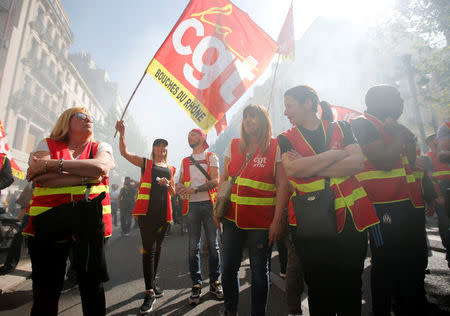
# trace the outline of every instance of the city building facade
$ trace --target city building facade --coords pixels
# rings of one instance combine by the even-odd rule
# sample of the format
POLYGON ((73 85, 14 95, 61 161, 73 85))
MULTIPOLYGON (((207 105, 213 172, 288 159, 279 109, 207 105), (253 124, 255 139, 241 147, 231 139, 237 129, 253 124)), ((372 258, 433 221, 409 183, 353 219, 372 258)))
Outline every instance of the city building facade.
POLYGON ((5 17, 8 23, 0 23, 1 40, 0 59, 0 117, 5 127, 13 157, 22 169, 26 170, 29 153, 33 150, 39 140, 49 135, 60 113, 72 106, 83 106, 87 108, 100 124, 104 120, 107 112, 69 57, 69 49, 74 38, 70 29, 71 23, 60 0, 0 0, 0 17, 3 22, 5 17))

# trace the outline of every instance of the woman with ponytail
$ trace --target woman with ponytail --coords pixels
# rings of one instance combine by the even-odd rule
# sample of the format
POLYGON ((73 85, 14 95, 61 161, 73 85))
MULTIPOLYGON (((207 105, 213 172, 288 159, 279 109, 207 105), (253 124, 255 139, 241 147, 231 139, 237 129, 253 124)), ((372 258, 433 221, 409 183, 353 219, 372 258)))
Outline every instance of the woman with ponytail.
MULTIPOLYGON (((325 191, 328 181, 331 193, 334 197, 334 212, 331 223, 335 220, 336 232, 326 236, 307 236, 295 233, 302 230, 306 224, 296 217, 294 208, 290 208, 289 220, 291 233, 303 267, 305 279, 308 286, 308 297, 310 314, 323 316, 330 315, 361 315, 361 279, 367 247, 367 234, 365 230, 379 222, 372 205, 364 190, 354 176, 363 166, 364 157, 348 122, 334 122, 331 108, 327 102, 320 102, 316 91, 308 86, 297 86, 286 91, 284 96, 285 114, 294 126, 279 135, 278 139, 284 168, 295 191, 293 199, 309 193, 325 191), (316 114, 320 103, 322 110, 322 116, 320 120, 316 114)), ((323 194, 318 199, 324 199, 329 197, 323 194)))

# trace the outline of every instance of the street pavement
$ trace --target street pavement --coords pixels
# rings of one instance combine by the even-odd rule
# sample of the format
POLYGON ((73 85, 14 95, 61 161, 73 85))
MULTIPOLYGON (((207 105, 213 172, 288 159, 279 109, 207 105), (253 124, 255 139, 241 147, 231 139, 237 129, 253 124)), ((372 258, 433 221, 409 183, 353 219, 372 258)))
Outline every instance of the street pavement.
MULTIPOLYGON (((152 315, 196 315, 215 316, 220 315, 223 303, 215 299, 209 292, 207 261, 207 255, 201 255, 204 280, 201 303, 194 307, 189 306, 187 301, 190 293, 191 283, 188 266, 187 255, 187 234, 181 235, 179 226, 175 226, 171 234, 164 239, 157 281, 160 286, 166 290, 164 296, 156 301, 152 315)), ((117 228, 108 244, 107 255, 108 266, 111 280, 105 284, 107 307, 107 315, 121 316, 130 315, 139 315, 139 308, 143 299, 144 282, 142 276, 141 245, 139 231, 135 229, 129 237, 121 236, 117 228)), ((429 260, 429 267, 431 274, 426 276, 426 288, 428 299, 431 304, 428 315, 450 315, 450 270, 445 259, 445 254, 440 251, 432 251, 429 260)), ((0 315, 30 315, 32 300, 32 284, 30 279, 26 279, 19 284, 6 290, 0 297, 0 315)), ((271 285, 270 290, 267 315, 281 316, 287 314, 284 286, 284 281, 278 275, 279 271, 278 253, 274 251, 272 261, 271 285)), ((244 253, 244 259, 239 274, 241 286, 239 300, 239 315, 250 315, 251 278, 248 257, 244 253)), ((82 315, 78 289, 75 288, 62 294, 59 307, 60 315, 82 315)), ((366 268, 363 275, 363 310, 362 315, 371 315, 369 282, 370 268, 370 258, 366 258, 366 268)), ((439 238, 436 231, 431 228, 428 232, 429 238, 434 240, 438 244, 439 238)), ((308 315, 306 292, 302 299, 304 315, 308 315)), ((22 271, 19 266, 18 273, 23 276, 29 274, 29 267, 25 266, 22 271)), ((0 287, 4 280, 5 276, 0 276, 0 287)))

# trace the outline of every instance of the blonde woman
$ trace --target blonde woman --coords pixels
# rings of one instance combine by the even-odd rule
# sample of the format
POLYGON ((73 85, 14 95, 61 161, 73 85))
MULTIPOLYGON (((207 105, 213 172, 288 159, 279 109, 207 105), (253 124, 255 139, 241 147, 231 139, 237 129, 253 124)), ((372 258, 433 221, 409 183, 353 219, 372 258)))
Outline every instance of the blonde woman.
MULTIPOLYGON (((225 315, 237 315, 239 289, 238 269, 240 268, 244 244, 248 243, 252 278, 251 290, 252 294, 251 315, 265 315, 268 296, 268 254, 272 243, 278 240, 283 228, 283 211, 287 205, 288 181, 282 166, 276 139, 272 139, 272 131, 271 122, 266 109, 259 105, 248 105, 243 112, 243 118, 241 126, 241 137, 232 140, 231 145, 225 153, 224 168, 221 178, 221 183, 230 177, 237 176, 235 183, 232 189, 231 206, 222 221, 223 227, 223 271, 222 280, 224 295, 225 315)), ((215 219, 217 225, 220 226, 220 219, 215 219)))
MULTIPOLYGON (((91 184, 89 198, 93 199, 104 191, 106 195, 102 202, 103 210, 103 220, 105 227, 105 237, 109 237, 111 233, 111 222, 108 172, 115 166, 110 145, 102 142, 93 142, 93 128, 94 120, 90 115, 87 109, 83 107, 72 107, 61 114, 49 137, 41 141, 32 155, 27 173, 28 180, 35 182, 35 188, 29 212, 30 216, 29 225, 24 229, 24 234, 29 236, 29 249, 32 265, 33 294, 34 300, 31 315, 58 315, 58 301, 63 285, 68 254, 72 239, 68 236, 62 240, 51 240, 40 238, 36 238, 32 222, 34 217, 52 208, 69 202, 81 200, 86 196, 87 184, 91 184)), ((82 303, 83 313, 91 315, 105 315, 105 296, 102 284, 97 277, 78 271, 77 275, 82 303)))
POLYGON ((140 230, 143 248, 143 267, 145 286, 145 290, 144 301, 140 309, 140 314, 145 314, 150 313, 152 309, 157 297, 161 297, 163 293, 156 284, 155 278, 159 261, 162 243, 169 225, 172 221, 172 211, 171 198, 175 193, 174 176, 175 172, 175 168, 169 165, 167 161, 168 149, 167 151, 168 143, 165 139, 160 138, 155 140, 152 147, 151 159, 140 157, 127 151, 125 140, 125 126, 122 120, 116 123, 116 130, 120 133, 119 143, 119 147, 121 155, 130 162, 141 169, 141 178, 136 203, 133 212, 133 216, 137 217, 140 230))

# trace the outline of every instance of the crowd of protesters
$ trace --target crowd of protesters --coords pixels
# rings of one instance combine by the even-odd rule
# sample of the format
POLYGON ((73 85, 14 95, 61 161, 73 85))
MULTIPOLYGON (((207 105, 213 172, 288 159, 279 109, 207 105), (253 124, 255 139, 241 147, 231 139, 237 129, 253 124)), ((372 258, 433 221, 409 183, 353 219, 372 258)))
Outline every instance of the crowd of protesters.
MULTIPOLYGON (((93 136, 94 119, 84 107, 72 107, 61 114, 49 137, 42 140, 30 157, 27 179, 30 183, 17 201, 24 215, 23 234, 27 237, 32 266, 33 304, 31 315, 57 315, 59 299, 63 286, 69 252, 79 286, 83 315, 105 315, 106 305, 103 283, 109 279, 103 247, 120 219, 122 235, 128 236, 135 217, 141 235, 143 272, 145 287, 140 314, 150 314, 157 299, 164 294, 156 279, 162 243, 173 220, 186 224, 188 236, 186 260, 192 282, 188 304, 199 305, 203 282, 200 264, 201 233, 203 228, 208 254, 209 290, 216 300, 224 300, 223 315, 237 315, 239 300, 239 272, 244 247, 248 247, 251 273, 251 315, 266 315, 269 290, 270 255, 273 244, 278 242, 283 276, 286 282, 286 293, 289 315, 302 315, 301 298, 306 282, 310 316, 361 315, 362 274, 368 246, 371 252, 371 291, 373 316, 389 316, 394 305, 404 315, 426 315, 426 303, 424 282, 427 259, 425 216, 437 213, 440 233, 444 248, 449 248, 450 122, 445 123, 436 134, 426 138, 430 151, 422 156, 417 150, 417 137, 398 121, 403 111, 403 101, 397 89, 386 84, 369 88, 365 98, 366 112, 350 122, 334 121, 329 103, 320 100, 316 91, 308 86, 295 86, 284 93, 285 115, 293 126, 274 138, 269 114, 263 106, 250 104, 244 108, 239 138, 233 139, 224 154, 224 163, 221 175, 218 155, 208 151, 207 135, 200 129, 191 130, 186 139, 193 152, 181 161, 178 181, 175 185, 176 168, 168 163, 168 141, 160 137, 154 140, 150 157, 141 157, 127 151, 124 121, 117 121, 120 154, 132 164, 140 168, 141 178, 138 183, 127 176, 120 191, 117 184, 109 186, 109 173, 115 166, 111 145, 104 142, 95 142, 93 136), (226 186, 230 188, 229 198, 222 196, 226 186), (316 116, 320 106, 321 117, 316 116)), ((13 270, 20 257, 20 251, 8 257, 2 273, 13 270)))

